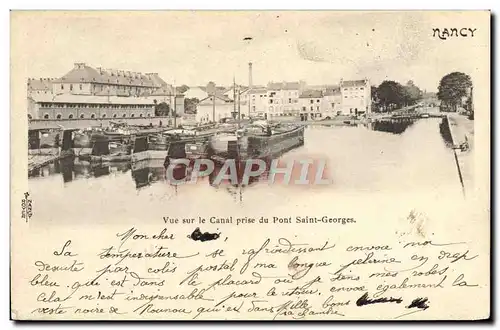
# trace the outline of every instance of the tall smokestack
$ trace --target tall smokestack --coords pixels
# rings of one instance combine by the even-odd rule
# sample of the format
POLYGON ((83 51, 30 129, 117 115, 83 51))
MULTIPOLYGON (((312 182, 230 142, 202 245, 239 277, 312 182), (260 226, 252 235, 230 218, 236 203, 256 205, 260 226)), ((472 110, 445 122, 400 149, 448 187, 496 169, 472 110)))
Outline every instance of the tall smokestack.
POLYGON ((249 86, 247 87, 252 88, 253 84, 252 69, 252 64, 253 63, 249 62, 249 86))

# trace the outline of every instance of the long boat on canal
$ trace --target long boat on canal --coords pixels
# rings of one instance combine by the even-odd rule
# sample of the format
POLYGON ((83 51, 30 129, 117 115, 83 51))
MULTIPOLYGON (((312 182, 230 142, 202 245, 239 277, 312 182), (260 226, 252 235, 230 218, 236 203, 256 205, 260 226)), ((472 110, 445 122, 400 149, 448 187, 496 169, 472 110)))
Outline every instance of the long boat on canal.
POLYGON ((131 160, 131 143, 129 138, 119 137, 111 137, 104 135, 94 134, 91 139, 92 147, 90 154, 81 154, 78 156, 80 160, 89 161, 93 163, 122 162, 126 162, 131 160))
POLYGON ((226 159, 268 158, 283 154, 283 153, 300 146, 304 144, 304 126, 284 123, 272 124, 265 121, 259 121, 248 125, 240 129, 235 133, 225 132, 215 135, 210 141, 209 147, 212 159, 219 161, 223 161, 226 159))
POLYGON ((145 132, 140 132, 135 135, 133 139, 132 160, 134 162, 145 160, 153 160, 158 159, 163 161, 167 158, 186 158, 186 145, 210 140, 208 139, 215 134, 217 130, 215 129, 197 130, 171 129, 160 133, 152 134, 145 132))

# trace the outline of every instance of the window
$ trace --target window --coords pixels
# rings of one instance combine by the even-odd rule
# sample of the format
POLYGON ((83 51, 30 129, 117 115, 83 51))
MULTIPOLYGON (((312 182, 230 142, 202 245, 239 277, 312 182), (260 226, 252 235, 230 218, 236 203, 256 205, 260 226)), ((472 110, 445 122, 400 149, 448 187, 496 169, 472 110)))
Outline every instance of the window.
POLYGON ((85 117, 84 113, 83 115, 82 113, 80 116, 80 119, 84 119, 85 117))
POLYGON ((73 91, 73 84, 70 84, 70 91, 73 91))
POLYGON ((151 114, 147 114, 147 117, 151 117, 151 114))
POLYGON ((141 114, 138 116, 142 118, 143 116, 143 114, 141 114))
POLYGON ((125 118, 126 116, 126 114, 123 114, 122 117, 125 118))
POLYGON ((365 88, 361 87, 360 90, 363 91, 364 89, 365 88))
POLYGON ((310 102, 312 105, 314 102, 314 100, 311 99, 310 102))
POLYGON ((117 118, 117 114, 115 114, 114 113, 113 118, 117 118))
POLYGON ((317 99, 317 103, 321 102, 320 101, 320 99, 317 99))
POLYGON ((94 119, 95 119, 96 115, 94 113, 90 115, 92 116, 89 118, 94 119))
POLYGON ((134 118, 135 116, 135 114, 133 114, 132 113, 131 118, 134 118))
POLYGON ((310 108, 311 112, 312 111, 314 110, 312 105, 310 108))
POLYGON ((273 99, 269 99, 269 103, 272 104, 273 104, 273 99))
POLYGON ((253 106, 252 109, 254 112, 256 110, 256 106, 253 106))
POLYGON ((79 88, 81 91, 83 87, 82 84, 79 84, 79 88))
POLYGON ((62 117, 62 115, 61 114, 57 114, 56 118, 59 119, 63 118, 62 117))
POLYGON ((71 114, 67 117, 70 119, 73 119, 73 114, 71 114))
POLYGON ((49 114, 45 114, 44 117, 44 119, 49 119, 49 114))
POLYGON ((64 85, 62 83, 61 85, 61 90, 65 89, 64 88, 64 85))
POLYGON ((348 95, 344 96, 344 98, 349 98, 346 96, 348 95))
POLYGON ((102 118, 106 118, 106 114, 104 114, 103 113, 102 118))
POLYGON ((302 107, 302 111, 306 111, 306 107, 302 107))
POLYGON ((29 114, 27 115, 29 120, 33 119, 31 118, 33 117, 29 114))
POLYGON ((290 97, 289 99, 289 103, 292 103, 292 99, 290 97))

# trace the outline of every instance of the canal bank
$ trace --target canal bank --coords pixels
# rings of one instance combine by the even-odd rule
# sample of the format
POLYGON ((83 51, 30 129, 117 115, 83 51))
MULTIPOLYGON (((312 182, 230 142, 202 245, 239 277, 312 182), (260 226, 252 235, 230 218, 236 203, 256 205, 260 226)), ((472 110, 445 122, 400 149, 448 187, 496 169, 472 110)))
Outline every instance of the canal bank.
MULTIPOLYGON (((387 196, 387 203, 392 205, 410 191, 412 195, 404 198, 409 204, 421 203, 423 195, 430 201, 462 203, 463 197, 454 161, 453 150, 447 146, 439 132, 440 119, 431 119, 418 120, 400 134, 370 129, 362 125, 355 127, 327 127, 319 125, 307 126, 304 133, 305 141, 304 145, 285 154, 280 159, 284 161, 312 159, 325 161, 332 184, 318 186, 310 185, 286 186, 277 184, 271 185, 265 180, 240 189, 229 185, 212 185, 209 180, 200 180, 194 185, 176 185, 169 181, 163 163, 146 162, 141 168, 134 168, 127 164, 87 164, 80 162, 60 161, 41 168, 39 173, 29 178, 29 192, 37 201, 37 218, 62 224, 66 221, 88 225, 98 219, 120 219, 120 222, 139 218, 145 221, 155 221, 165 215, 166 209, 171 216, 181 216, 192 208, 203 209, 208 213, 217 214, 222 211, 255 214, 255 205, 266 203, 270 205, 307 204, 307 209, 319 208, 326 203, 352 203, 351 196, 361 204, 365 203, 363 196, 372 201, 374 195, 387 196), (57 220, 50 217, 54 209, 59 209, 60 215, 57 220), (178 205, 189 205, 188 210, 178 205), (418 192, 418 198, 411 197, 418 192), (149 212, 144 214, 145 207, 149 212)), ((465 173, 463 179, 472 181, 470 174, 465 173)))
POLYGON ((473 154, 474 146, 474 121, 470 120, 466 117, 457 113, 447 113, 440 123, 440 132, 448 147, 453 151, 457 173, 459 179, 462 186, 463 193, 464 195, 473 190, 473 181, 469 178, 473 177, 473 165, 474 158, 473 154))
POLYGON ((469 120, 466 116, 456 113, 451 113, 447 116, 453 143, 456 161, 463 177, 464 193, 466 194, 473 191, 474 185, 473 181, 469 178, 473 178, 474 164, 474 120, 469 120))

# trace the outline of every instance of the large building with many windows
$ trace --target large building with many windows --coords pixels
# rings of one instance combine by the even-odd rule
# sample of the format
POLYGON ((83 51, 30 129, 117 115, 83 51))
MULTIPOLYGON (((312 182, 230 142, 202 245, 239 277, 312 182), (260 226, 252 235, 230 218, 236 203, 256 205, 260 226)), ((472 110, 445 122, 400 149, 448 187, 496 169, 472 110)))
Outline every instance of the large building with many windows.
POLYGON ((60 78, 52 81, 52 94, 96 95, 136 96, 141 96, 150 95, 168 84, 161 79, 157 73, 143 73, 112 69, 95 68, 84 63, 75 63, 73 69, 60 78))
POLYGON ((175 109, 176 115, 184 115, 184 97, 172 85, 168 84, 155 73, 143 73, 111 69, 95 68, 84 63, 75 63, 74 68, 60 78, 50 78, 28 79, 27 84, 28 108, 28 119, 86 119, 109 118, 129 118, 154 117, 157 106, 163 103, 171 110, 175 109))
POLYGON ((39 93, 28 98, 28 119, 87 119, 110 118, 130 118, 155 117, 155 104, 153 99, 144 97, 129 97, 107 96, 81 95, 77 96, 69 94, 57 95, 45 94, 39 93))

